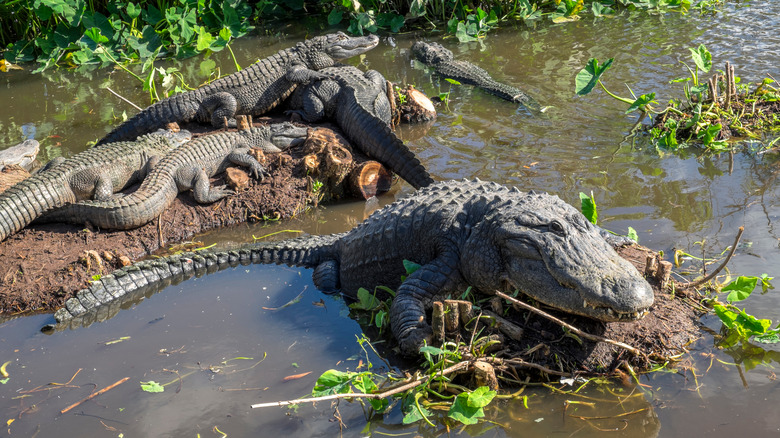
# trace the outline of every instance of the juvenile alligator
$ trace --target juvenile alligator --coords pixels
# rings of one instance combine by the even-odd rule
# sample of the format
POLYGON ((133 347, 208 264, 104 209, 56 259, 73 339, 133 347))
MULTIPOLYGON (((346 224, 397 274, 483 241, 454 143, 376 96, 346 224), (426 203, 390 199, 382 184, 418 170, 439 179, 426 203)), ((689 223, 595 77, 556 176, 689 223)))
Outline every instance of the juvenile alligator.
POLYGON ((200 203, 212 203, 234 192, 224 187, 210 187, 209 178, 223 171, 231 164, 247 167, 255 178, 261 179, 268 174, 263 167, 249 152, 250 148, 261 148, 266 152, 280 152, 284 148, 305 140, 308 130, 287 123, 248 128, 242 131, 217 133, 200 137, 172 151, 157 163, 136 191, 121 198, 102 201, 85 201, 72 204, 48 214, 44 220, 70 222, 78 224, 90 223, 94 226, 107 229, 129 229, 139 227, 160 215, 174 200, 179 192, 192 189, 194 199, 200 203))
POLYGON ((9 165, 17 165, 29 171, 39 151, 39 142, 33 139, 28 139, 18 144, 10 147, 4 150, 0 151, 0 170, 9 165))
POLYGON ((433 184, 376 212, 348 233, 304 237, 286 241, 251 244, 234 251, 211 253, 197 252, 140 262, 103 277, 66 302, 66 307, 57 311, 54 318, 61 322, 84 315, 122 295, 160 282, 177 281, 239 264, 260 263, 281 263, 312 268, 315 286, 326 292, 339 291, 354 298, 360 286, 373 290, 378 284, 396 288, 397 294, 391 305, 390 318, 392 331, 405 354, 414 354, 425 340, 430 340, 431 330, 425 320, 425 312, 436 298, 463 291, 469 284, 486 293, 509 287, 516 288, 538 301, 560 310, 605 321, 628 321, 642 318, 654 301, 652 289, 635 268, 618 255, 602 234, 603 230, 593 225, 576 209, 554 196, 510 189, 497 184, 478 181, 447 181, 433 184), (403 259, 422 265, 401 284, 401 276, 405 274, 403 259))
POLYGON ((55 208, 81 200, 90 199, 104 200, 110 198, 112 194, 141 179, 149 170, 150 161, 153 157, 163 155, 191 138, 191 133, 183 130, 177 133, 164 131, 139 137, 136 141, 116 142, 100 148, 92 148, 77 154, 69 159, 54 159, 37 173, 11 187, 0 195, 0 241, 20 230, 45 213, 55 208))
POLYGON ((353 66, 337 66, 314 71, 301 71, 299 79, 312 82, 305 87, 299 87, 290 100, 291 111, 300 114, 307 122, 316 122, 326 118, 334 120, 344 132, 348 140, 366 155, 380 162, 416 188, 427 186, 433 182, 428 172, 407 146, 390 130, 391 116, 391 106, 387 96, 387 81, 378 71, 370 70, 365 73, 353 66))
POLYGON ((532 97, 516 87, 501 83, 493 79, 487 71, 469 62, 455 60, 452 52, 438 43, 429 43, 418 41, 413 44, 411 48, 412 55, 419 61, 435 70, 437 74, 445 78, 453 79, 461 83, 475 86, 489 93, 509 101, 521 104, 531 111, 539 112, 542 108, 532 97))
POLYGON ((295 78, 300 69, 316 70, 334 65, 335 61, 348 58, 368 51, 378 45, 378 37, 374 35, 351 37, 341 32, 312 38, 259 61, 251 66, 192 91, 167 98, 145 109, 115 129, 100 141, 98 145, 118 140, 130 139, 163 126, 171 122, 185 122, 196 121, 222 128, 226 117, 232 124, 236 115, 259 115, 267 112, 275 107, 292 93, 296 85, 295 78))

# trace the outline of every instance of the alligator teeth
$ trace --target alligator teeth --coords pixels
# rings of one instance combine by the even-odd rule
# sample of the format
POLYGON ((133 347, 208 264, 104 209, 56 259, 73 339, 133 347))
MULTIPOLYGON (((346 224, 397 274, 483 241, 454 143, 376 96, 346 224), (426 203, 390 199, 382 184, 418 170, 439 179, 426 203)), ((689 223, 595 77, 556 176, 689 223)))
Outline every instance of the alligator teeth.
POLYGON ((608 315, 613 316, 613 318, 616 314, 611 308, 607 308, 607 311, 608 315))

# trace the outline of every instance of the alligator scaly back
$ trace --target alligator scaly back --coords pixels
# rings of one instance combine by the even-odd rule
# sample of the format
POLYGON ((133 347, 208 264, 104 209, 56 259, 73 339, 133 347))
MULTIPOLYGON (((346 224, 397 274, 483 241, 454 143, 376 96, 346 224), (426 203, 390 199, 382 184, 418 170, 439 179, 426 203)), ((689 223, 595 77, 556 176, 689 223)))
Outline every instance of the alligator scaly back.
POLYGON ((274 108, 294 91, 296 83, 291 80, 297 70, 302 68, 316 70, 333 65, 337 60, 344 59, 366 52, 378 45, 378 37, 371 35, 354 37, 338 32, 333 34, 315 37, 283 50, 244 69, 197 89, 165 99, 147 108, 125 122, 99 141, 99 145, 119 140, 132 139, 139 135, 164 126, 171 122, 184 123, 194 121, 210 124, 215 127, 223 127, 226 119, 233 127, 235 115, 260 115, 274 108))
POLYGON ((326 117, 335 120, 347 138, 355 147, 368 156, 376 160, 397 174, 415 188, 425 187, 434 181, 416 156, 390 128, 391 120, 391 106, 387 96, 387 81, 378 71, 370 70, 365 73, 352 66, 335 66, 315 72, 300 73, 301 82, 310 82, 304 87, 299 88, 291 98, 290 103, 292 112, 301 115, 307 122, 317 122, 326 117))

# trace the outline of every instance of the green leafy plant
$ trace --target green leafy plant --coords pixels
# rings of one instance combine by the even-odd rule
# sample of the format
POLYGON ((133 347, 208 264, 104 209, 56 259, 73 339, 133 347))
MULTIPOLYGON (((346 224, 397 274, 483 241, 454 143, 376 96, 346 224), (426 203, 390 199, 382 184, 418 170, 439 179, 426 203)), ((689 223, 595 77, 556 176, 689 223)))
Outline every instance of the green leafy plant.
POLYGON ((153 381, 150 381, 146 382, 141 382, 141 389, 146 392, 155 393, 159 393, 164 391, 164 387, 157 382, 153 381))
POLYGON ((780 325, 772 329, 772 321, 768 319, 759 319, 734 305, 734 303, 747 299, 760 283, 763 293, 774 287, 770 283, 773 278, 764 273, 760 277, 750 276, 740 276, 721 288, 720 292, 728 292, 726 299, 727 303, 722 303, 715 298, 712 302, 713 310, 723 324, 726 331, 726 335, 720 344, 725 347, 734 345, 740 341, 745 341, 753 337, 756 341, 764 343, 780 343, 780 325))

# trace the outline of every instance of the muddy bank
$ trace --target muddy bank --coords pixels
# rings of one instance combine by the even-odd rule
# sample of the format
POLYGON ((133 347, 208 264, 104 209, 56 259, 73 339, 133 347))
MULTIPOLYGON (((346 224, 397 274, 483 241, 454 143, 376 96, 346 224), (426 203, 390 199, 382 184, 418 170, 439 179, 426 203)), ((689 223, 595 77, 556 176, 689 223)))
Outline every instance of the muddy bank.
MULTIPOLYGON (((64 301, 86 285, 93 276, 104 274, 156 251, 187 240, 201 231, 242 223, 291 218, 304 212, 319 202, 352 195, 346 187, 348 171, 366 160, 351 155, 348 143, 327 128, 310 129, 307 143, 280 154, 268 154, 262 158, 271 175, 261 182, 246 178, 246 188, 239 188, 236 194, 209 205, 197 204, 189 193, 180 194, 172 205, 157 219, 137 229, 126 231, 108 231, 61 223, 31 225, 0 243, 0 312, 9 315, 35 311, 50 311, 62 306, 64 301), (318 187, 313 176, 323 182, 322 187, 318 187), (312 160, 317 161, 316 168, 312 168, 312 160), (336 170, 334 175, 327 170, 336 170)), ((220 175, 211 182, 216 185, 226 184, 226 175, 220 175)), ((197 134, 205 132, 204 127, 184 126, 197 134)), ((389 190, 389 183, 378 189, 389 190)))

